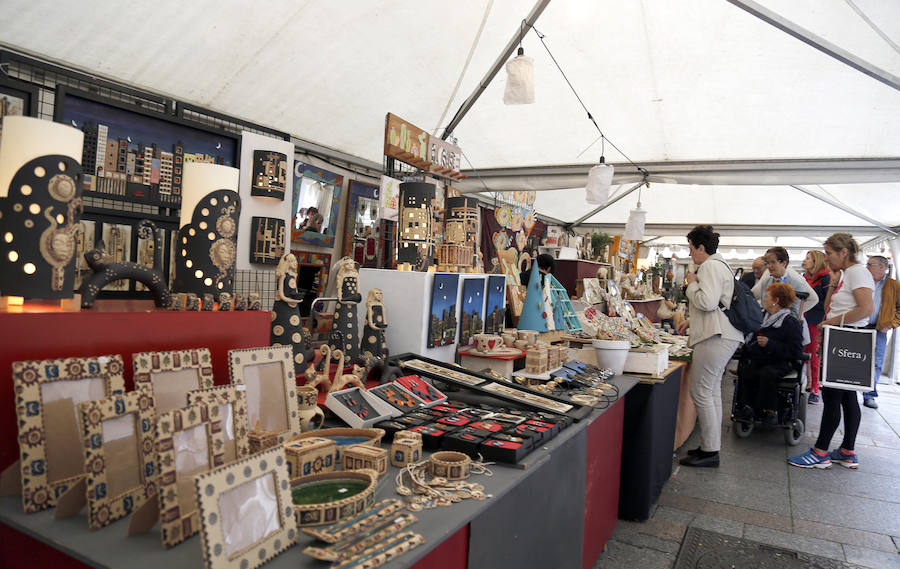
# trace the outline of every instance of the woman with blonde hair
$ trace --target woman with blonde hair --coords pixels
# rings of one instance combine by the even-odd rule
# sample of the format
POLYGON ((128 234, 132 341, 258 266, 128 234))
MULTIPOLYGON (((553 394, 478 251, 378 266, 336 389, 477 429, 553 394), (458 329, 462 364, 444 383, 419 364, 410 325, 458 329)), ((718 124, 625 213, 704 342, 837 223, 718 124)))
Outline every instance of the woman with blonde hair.
POLYGON ((818 325, 825 317, 825 301, 830 281, 830 271, 826 265, 826 260, 824 252, 812 250, 808 252, 802 264, 804 278, 818 296, 818 303, 804 314, 808 328, 810 343, 805 346, 804 353, 811 355, 807 369, 810 389, 809 404, 816 404, 820 403, 819 374, 819 368, 820 360, 818 355, 820 336, 818 325))
MULTIPOLYGON (((827 310, 826 318, 817 325, 821 328, 826 325, 856 328, 866 328, 874 307, 873 293, 875 285, 873 277, 864 264, 858 263, 859 245, 849 233, 835 233, 824 242, 826 262, 831 270, 831 278, 825 303, 827 310)), ((824 406, 818 439, 808 452, 788 459, 789 464, 803 468, 832 468, 833 461, 852 469, 858 468, 858 461, 854 452, 855 438, 862 418, 856 391, 822 387, 821 391, 824 406), (844 436, 840 447, 828 452, 831 440, 841 422, 843 410, 844 436)))

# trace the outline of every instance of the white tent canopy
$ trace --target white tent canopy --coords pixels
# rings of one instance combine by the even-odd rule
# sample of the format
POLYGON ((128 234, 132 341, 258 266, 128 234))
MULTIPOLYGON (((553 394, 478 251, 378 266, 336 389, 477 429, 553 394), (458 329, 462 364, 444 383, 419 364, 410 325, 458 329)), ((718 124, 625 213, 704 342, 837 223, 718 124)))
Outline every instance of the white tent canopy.
MULTIPOLYGON (((728 235, 737 240, 772 237, 794 226, 819 228, 805 235, 818 239, 835 228, 852 228, 868 238, 891 235, 880 226, 900 227, 900 91, 796 39, 726 0, 640 0, 551 0, 534 24, 606 135, 629 158, 649 170, 651 187, 642 194, 649 228, 683 239, 683 227, 702 222, 724 227, 769 227, 768 234, 728 235), (784 184, 797 184, 867 216, 874 224, 784 184)), ((438 135, 520 28, 532 5, 511 0, 462 0, 452 3, 346 0, 191 2, 122 3, 109 1, 6 0, 0 27, 0 42, 8 48, 277 129, 374 164, 381 163, 384 117, 388 110, 438 135)), ((504 107, 505 72, 499 72, 454 131, 470 165, 480 171, 460 186, 465 191, 556 188, 539 194, 537 212, 569 223, 594 209, 584 203, 583 186, 588 168, 601 156, 597 133, 533 31, 521 43, 535 60, 536 104, 504 107)), ((900 72, 900 3, 877 0, 762 0, 763 6, 893 80, 900 72)), ((624 223, 638 196, 631 195, 585 221, 612 228, 624 223)), ((617 166, 616 184, 641 179, 628 161, 607 143, 605 157, 617 166)))

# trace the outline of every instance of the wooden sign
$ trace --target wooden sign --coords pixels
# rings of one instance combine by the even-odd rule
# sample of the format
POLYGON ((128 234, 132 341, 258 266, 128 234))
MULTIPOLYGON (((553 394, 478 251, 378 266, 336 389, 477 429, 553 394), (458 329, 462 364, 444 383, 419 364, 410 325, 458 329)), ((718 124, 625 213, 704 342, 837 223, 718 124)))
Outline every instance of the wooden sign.
POLYGON ((460 173, 461 159, 461 151, 459 147, 439 138, 434 136, 429 136, 429 145, 428 158, 431 163, 431 172, 441 176, 457 179, 465 176, 460 173))
POLYGON ((386 120, 384 154, 397 159, 421 169, 428 170, 430 165, 427 157, 429 153, 429 137, 428 133, 395 115, 387 113, 386 120))

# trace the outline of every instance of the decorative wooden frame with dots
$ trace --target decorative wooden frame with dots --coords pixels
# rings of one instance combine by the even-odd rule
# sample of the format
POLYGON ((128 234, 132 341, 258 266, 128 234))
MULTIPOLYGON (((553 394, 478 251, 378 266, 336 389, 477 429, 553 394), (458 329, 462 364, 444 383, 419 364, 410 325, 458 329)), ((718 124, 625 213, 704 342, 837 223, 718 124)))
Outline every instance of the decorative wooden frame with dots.
POLYGON ((33 513, 56 505, 58 498, 72 486, 84 477, 84 472, 51 483, 48 476, 47 428, 42 387, 51 382, 84 380, 98 378, 104 381, 104 398, 124 393, 123 362, 121 355, 109 355, 96 357, 12 362, 12 378, 15 391, 16 411, 17 416, 23 503, 25 513, 33 513))
POLYGON ((224 464, 224 442, 221 421, 211 419, 207 404, 198 403, 181 409, 177 409, 158 415, 156 423, 157 451, 157 462, 159 470, 159 509, 162 545, 167 548, 173 547, 199 531, 200 515, 198 509, 186 513, 181 511, 177 484, 175 435, 199 426, 206 426, 207 455, 209 471, 224 464))
POLYGON ((206 569, 252 569, 265 563, 295 544, 299 535, 293 510, 291 491, 284 450, 279 446, 195 477, 195 485, 200 511, 201 535, 204 563, 206 569), (267 476, 273 476, 280 528, 259 539, 230 556, 226 552, 228 538, 225 534, 226 519, 223 515, 220 499, 223 494, 240 486, 267 476))
POLYGON ((132 354, 134 375, 133 375, 135 390, 144 389, 149 390, 154 396, 157 401, 157 413, 164 413, 184 406, 187 401, 186 397, 189 391, 206 388, 213 387, 214 383, 210 351, 207 347, 174 351, 154 352, 142 352, 132 354), (160 398, 154 389, 153 375, 162 372, 171 372, 191 369, 196 369, 198 380, 196 385, 186 385, 184 389, 184 396, 180 398, 176 405, 171 406, 160 403, 160 398))
MULTIPOLYGON (((249 422, 246 399, 246 394, 242 391, 237 390, 235 386, 225 385, 189 391, 187 395, 187 402, 189 406, 198 403, 205 403, 209 408, 210 415, 213 420, 225 420, 219 417, 220 405, 230 404, 232 408, 232 429, 234 434, 235 450, 235 458, 229 462, 244 458, 250 454, 249 433, 249 422)), ((223 431, 227 429, 227 425, 223 425, 223 431)))
MULTIPOLYGON (((282 443, 289 438, 301 433, 301 422, 299 413, 296 384, 296 378, 293 357, 293 349, 289 346, 275 346, 255 348, 229 350, 229 371, 231 382, 237 390, 246 392, 247 386, 245 380, 245 367, 268 363, 281 363, 284 383, 284 398, 286 405, 286 414, 288 429, 278 433, 278 442, 282 443)), ((252 431, 256 425, 249 425, 252 431)), ((248 411, 250 398, 248 394, 248 411)))
POLYGON ((88 516, 90 530, 100 529, 110 523, 131 513, 157 494, 157 477, 155 445, 156 439, 155 418, 156 411, 154 397, 143 389, 100 400, 86 402, 79 404, 83 428, 84 460, 87 486, 88 516), (136 441, 140 484, 112 497, 108 492, 109 480, 107 467, 103 425, 107 420, 134 415, 134 434, 136 441))

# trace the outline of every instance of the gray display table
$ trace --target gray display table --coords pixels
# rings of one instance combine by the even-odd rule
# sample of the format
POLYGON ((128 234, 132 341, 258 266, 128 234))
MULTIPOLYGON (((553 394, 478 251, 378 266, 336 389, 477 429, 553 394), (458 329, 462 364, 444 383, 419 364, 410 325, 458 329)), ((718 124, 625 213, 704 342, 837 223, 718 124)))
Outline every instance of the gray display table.
MULTIPOLYGON (((493 476, 476 475, 470 479, 482 483, 491 498, 483 501, 465 500, 457 504, 416 513, 420 521, 408 529, 425 536, 427 543, 384 566, 389 569, 407 568, 426 557, 420 567, 467 566, 451 564, 441 555, 428 556, 433 550, 469 524, 467 567, 474 568, 518 567, 589 567, 593 565, 598 538, 604 543, 615 524, 616 507, 611 507, 612 526, 601 534, 586 535, 586 513, 590 508, 585 496, 593 496, 587 464, 603 464, 589 456, 608 449, 599 438, 606 429, 593 429, 590 433, 597 451, 588 451, 589 426, 602 426, 603 418, 617 417, 620 426, 625 395, 637 383, 634 378, 618 377, 613 381, 621 388, 618 401, 605 410, 595 410, 589 418, 573 425, 524 459, 524 468, 502 465, 492 465, 493 476), (589 539, 592 559, 582 559, 589 539)), ((34 555, 22 565, 21 552, 8 540, 18 535, 7 528, 21 532, 91 567, 117 569, 193 568, 202 566, 201 540, 198 534, 168 551, 161 547, 158 530, 127 538, 127 520, 120 520, 97 532, 88 531, 86 511, 67 519, 53 520, 53 510, 27 515, 22 513, 21 497, 0 497, 0 523, 5 524, 0 566, 34 568, 34 555)), ((302 533, 299 543, 265 565, 270 569, 306 567, 320 569, 326 565, 301 553, 301 549, 312 542, 311 538, 302 533)), ((376 499, 396 498, 394 478, 398 469, 392 468, 381 483, 376 499)), ((609 440, 618 457, 621 440, 609 440)), ((612 492, 618 494, 618 476, 612 492)), ((614 482, 607 476, 605 484, 614 482)))

